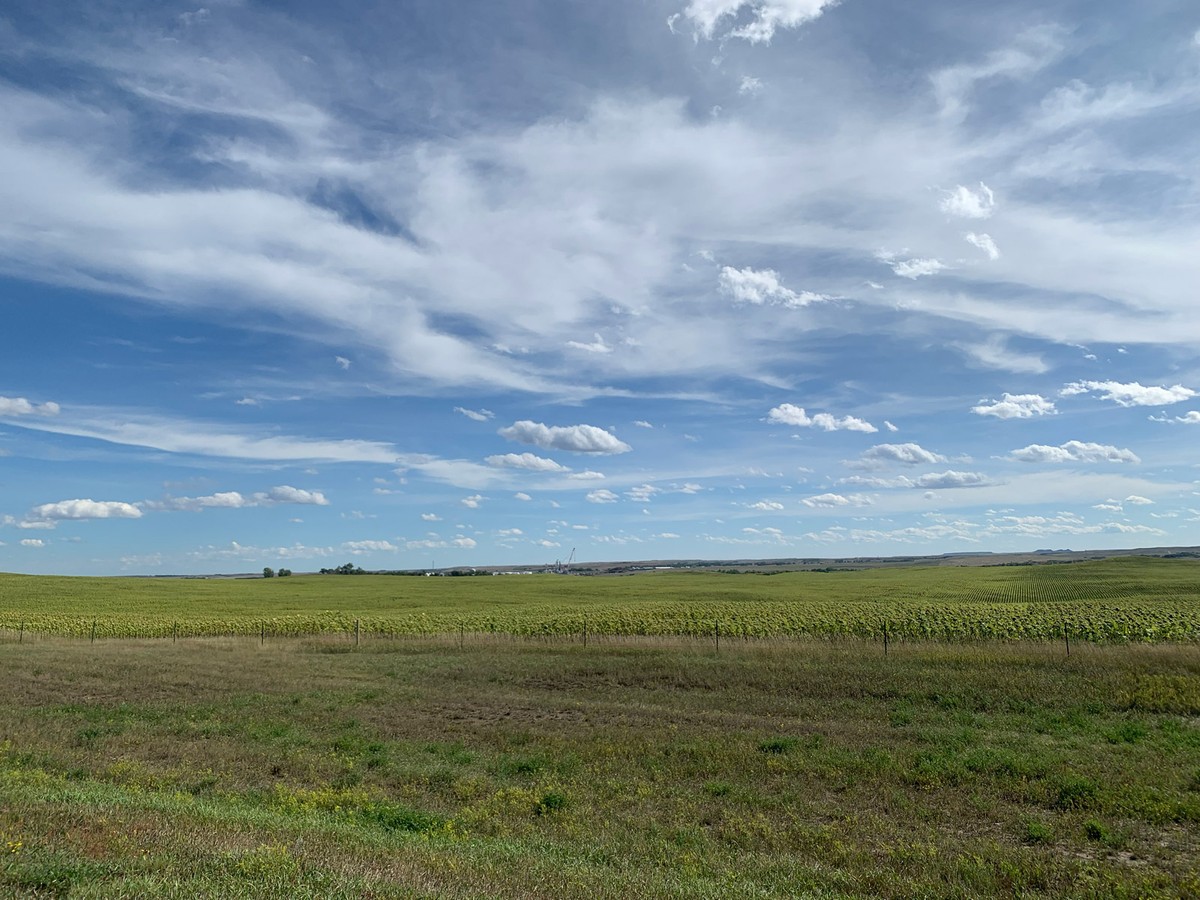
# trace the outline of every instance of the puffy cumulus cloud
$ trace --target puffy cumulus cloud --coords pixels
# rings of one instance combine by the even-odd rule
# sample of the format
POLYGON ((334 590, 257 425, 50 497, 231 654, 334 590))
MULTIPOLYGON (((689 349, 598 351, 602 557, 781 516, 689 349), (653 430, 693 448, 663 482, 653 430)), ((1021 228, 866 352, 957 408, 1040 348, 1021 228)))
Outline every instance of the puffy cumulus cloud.
POLYGON ((712 39, 721 23, 728 18, 736 20, 744 8, 751 16, 749 21, 724 33, 723 38, 734 37, 746 40, 751 43, 769 43, 778 28, 795 28, 820 16, 827 9, 837 4, 838 0, 691 0, 682 12, 669 18, 668 23, 672 28, 679 15, 689 19, 698 34, 706 39, 712 39))
POLYGON ((453 411, 475 421, 486 421, 494 417, 494 413, 486 409, 475 410, 461 407, 454 407, 453 411))
POLYGON ((933 490, 950 488, 977 487, 988 485, 992 483, 988 477, 980 473, 949 470, 942 473, 931 473, 920 476, 914 480, 914 487, 933 490))
POLYGON ((1124 502, 1134 505, 1153 505, 1154 501, 1143 496, 1137 495, 1130 495, 1125 498, 1124 502))
POLYGON ((661 493, 661 489, 648 484, 644 484, 633 488, 625 492, 625 496, 635 502, 642 503, 646 503, 650 501, 654 495, 661 493))
POLYGON ((566 426, 551 426, 527 420, 521 420, 508 427, 500 429, 498 433, 507 439, 540 447, 581 453, 610 455, 628 452, 633 448, 609 432, 599 427, 585 424, 566 426))
POLYGON ((1072 440, 1058 446, 1051 446, 1035 444, 1010 452, 1010 458, 1023 462, 1042 463, 1090 462, 1137 463, 1141 461, 1131 450, 1118 448, 1114 446, 1083 442, 1072 440))
POLYGON ((255 494, 255 499, 265 503, 316 505, 329 505, 329 502, 321 491, 310 491, 293 487, 288 485, 281 485, 270 489, 265 494, 255 494))
POLYGON ((330 503, 322 492, 304 490, 288 485, 280 485, 263 492, 256 492, 248 497, 236 491, 219 492, 206 496, 169 498, 159 501, 148 501, 140 506, 150 510, 195 511, 206 509, 234 509, 291 504, 326 506, 330 503))
POLYGON ((551 459, 540 457, 528 452, 517 454, 511 453, 486 457, 485 462, 494 467, 510 468, 541 472, 567 472, 568 468, 551 459))
POLYGON ((345 542, 340 546, 343 550, 353 555, 360 555, 373 552, 396 552, 399 548, 388 541, 368 540, 352 541, 345 542))
POLYGON ((869 433, 877 432, 877 428, 868 422, 852 416, 836 417, 827 413, 818 413, 810 417, 804 408, 788 403, 784 403, 770 410, 767 417, 767 422, 802 427, 814 427, 829 431, 845 430, 869 433))
POLYGON ((486 498, 479 494, 477 494, 461 499, 460 502, 463 506, 473 509, 479 508, 480 505, 486 498))
POLYGON ((587 481, 598 480, 603 480, 607 477, 603 473, 589 469, 581 472, 572 473, 566 477, 571 480, 587 481))
POLYGON ((1112 381, 1082 381, 1068 384, 1060 390, 1060 396, 1066 397, 1095 392, 1100 394, 1101 399, 1111 401, 1125 407, 1140 406, 1157 406, 1174 404, 1197 396, 1196 392, 1179 384, 1170 387, 1158 386, 1145 386, 1137 382, 1123 383, 1112 381))
POLYGON ((985 219, 993 214, 995 207, 995 194, 982 180, 977 191, 959 184, 953 191, 947 192, 939 204, 942 211, 950 215, 966 218, 985 219))
POLYGON ((19 544, 24 547, 35 548, 42 548, 46 546, 46 542, 41 539, 22 539, 19 544))
POLYGON ((782 285, 779 274, 773 270, 735 269, 725 265, 718 276, 720 290, 735 301, 757 305, 779 305, 791 308, 801 308, 816 302, 823 302, 834 299, 826 295, 806 291, 796 292, 782 285))
POLYGON ((474 539, 462 535, 458 535, 450 540, 445 540, 434 537, 421 540, 410 540, 405 543, 405 549, 414 550, 444 549, 448 548, 471 549, 476 547, 477 543, 474 539))
POLYGON ((1173 418, 1174 422, 1185 424, 1200 424, 1200 411, 1193 411, 1186 412, 1183 416, 1173 418))
POLYGON ((441 517, 434 513, 422 513, 420 517, 423 521, 432 522, 442 521, 441 517))
POLYGON ((972 407, 971 412, 981 416, 993 416, 1001 419, 1030 418, 1035 416, 1052 415, 1057 413, 1054 402, 1048 400, 1037 394, 1024 394, 1014 395, 1006 392, 1002 395, 1002 399, 997 401, 991 400, 985 401, 981 400, 979 405, 972 407))
POLYGON ((29 415, 42 416, 54 416, 59 414, 61 410, 58 404, 53 402, 48 402, 41 404, 36 404, 23 397, 11 398, 0 395, 0 416, 8 416, 13 417, 29 415))
POLYGON ((871 466, 895 463, 906 465, 916 465, 942 463, 947 461, 945 456, 928 450, 915 443, 910 442, 899 444, 881 444, 873 446, 862 454, 861 463, 871 466))
POLYGON ((860 493, 845 495, 830 492, 802 499, 802 504, 811 509, 828 509, 850 507, 866 507, 874 504, 874 499, 869 495, 860 493))
POLYGON ((763 500, 747 505, 747 508, 760 511, 779 511, 785 509, 784 504, 774 500, 763 500))
POLYGON ((1087 524, 1077 515, 1070 513, 1060 513, 1053 516, 1002 516, 994 518, 982 532, 985 536, 1017 534, 1032 537, 1060 534, 1070 534, 1081 535, 1105 533, 1130 534, 1145 534, 1164 535, 1165 531, 1147 526, 1112 522, 1099 524, 1087 524))
POLYGON ((147 508, 156 509, 195 511, 211 508, 232 509, 243 508, 254 503, 237 491, 219 492, 209 495, 197 497, 187 497, 171 498, 146 504, 147 508))
POLYGON ((133 504, 119 501, 97 501, 89 499, 73 499, 44 504, 34 507, 27 519, 45 521, 78 520, 118 518, 140 519, 143 514, 142 509, 133 504))
POLYGON ((618 502, 619 498, 617 494, 607 489, 597 489, 586 494, 586 499, 588 502, 601 504, 618 502))
POLYGON ((514 494, 514 499, 519 500, 517 501, 527 502, 532 500, 532 496, 524 492, 518 492, 514 494))
POLYGON ((653 424, 647 421, 643 420, 635 420, 633 424, 638 427, 649 429, 653 429, 654 428, 653 424))
POLYGON ((995 242, 991 236, 985 233, 968 232, 963 236, 966 241, 984 252, 991 261, 998 260, 1001 254, 995 242))
POLYGON ((891 263, 891 268, 896 275, 914 280, 923 276, 932 275, 947 268, 945 264, 935 258, 912 258, 912 259, 896 261, 891 263))

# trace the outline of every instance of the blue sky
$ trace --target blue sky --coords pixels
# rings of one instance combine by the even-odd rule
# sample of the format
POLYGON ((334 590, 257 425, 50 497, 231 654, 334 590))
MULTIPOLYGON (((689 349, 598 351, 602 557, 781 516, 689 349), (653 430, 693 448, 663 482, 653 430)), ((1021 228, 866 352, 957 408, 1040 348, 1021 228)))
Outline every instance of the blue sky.
POLYGON ((866 555, 1200 544, 1200 158, 1200 9, 1185 0, 897 4, 875 0, 662 0, 355 3, 14 3, 0 15, 0 285, 5 307, 0 376, 0 570, 97 574, 253 571, 264 566, 397 568, 584 560, 866 555))

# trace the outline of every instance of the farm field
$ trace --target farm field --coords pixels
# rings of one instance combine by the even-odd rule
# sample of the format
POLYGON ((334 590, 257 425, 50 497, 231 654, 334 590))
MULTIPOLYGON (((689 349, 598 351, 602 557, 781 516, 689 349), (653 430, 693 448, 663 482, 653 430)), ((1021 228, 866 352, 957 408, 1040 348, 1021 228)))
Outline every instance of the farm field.
POLYGON ((710 636, 719 630, 730 638, 817 635, 880 636, 885 627, 897 639, 1075 639, 1100 642, 1193 640, 1200 636, 1200 560, 1126 558, 1072 564, 999 567, 920 567, 834 572, 792 572, 769 576, 675 571, 616 577, 510 576, 483 577, 321 576, 236 580, 81 578, 0 575, 0 629, 47 634, 110 637, 350 634, 357 627, 366 635, 429 635, 452 632, 549 636, 614 635, 710 636))
POLYGON ((1061 644, 906 642, 886 656, 869 641, 807 638, 732 643, 721 650, 692 639, 613 638, 599 646, 502 637, 396 639, 352 647, 339 637, 261 643, 256 638, 85 641, 42 637, 0 646, 0 896, 142 897, 781 898, 1015 897, 1164 898, 1200 897, 1200 654, 1192 644, 1082 645, 1068 659, 1061 644))
POLYGON ((305 576, 265 580, 85 579, 0 575, 0 896, 143 897, 811 897, 1200 897, 1200 567, 1193 560, 1123 559, 1052 566, 887 569, 764 576, 666 571, 611 578, 536 576, 479 577, 305 576))

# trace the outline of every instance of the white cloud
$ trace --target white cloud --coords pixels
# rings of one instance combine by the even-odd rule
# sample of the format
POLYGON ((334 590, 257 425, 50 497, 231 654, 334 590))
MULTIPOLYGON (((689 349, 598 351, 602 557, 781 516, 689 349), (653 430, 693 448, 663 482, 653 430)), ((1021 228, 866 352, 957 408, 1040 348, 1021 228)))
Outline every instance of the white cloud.
POLYGON ((236 491, 220 492, 205 496, 168 498, 160 501, 149 501, 139 505, 152 510, 198 511, 205 509, 235 509, 283 504, 317 505, 322 506, 329 505, 329 501, 322 492, 299 489, 288 485, 283 485, 272 488, 265 492, 257 492, 247 497, 236 491))
POLYGON ((600 504, 613 503, 618 502, 619 498, 617 494, 607 489, 600 489, 589 492, 585 497, 588 502, 600 504))
POLYGON ((956 345, 976 362, 986 367, 1020 373, 1040 374, 1048 371, 1049 367, 1040 356, 1011 350, 1005 337, 1000 334, 993 334, 981 343, 965 343, 956 345))
POLYGON ((929 490, 970 487, 990 486, 994 483, 986 476, 980 473, 949 470, 942 473, 929 473, 913 478, 902 475, 890 478, 867 476, 853 476, 842 479, 839 483, 872 488, 903 488, 929 490))
POLYGON ((1137 495, 1130 495, 1125 498, 1124 502, 1135 505, 1153 505, 1154 501, 1143 496, 1137 495))
POLYGON ((1186 424, 1200 424, 1200 411, 1189 411, 1182 416, 1174 418, 1174 422, 1186 424))
POLYGON ((590 481, 588 480, 604 480, 606 476, 602 473, 591 469, 573 473, 567 476, 570 480, 590 481))
POLYGON ((834 299, 829 296, 807 291, 796 292, 783 286, 777 272, 773 270, 735 269, 726 265, 720 272, 718 279, 720 290, 735 301, 757 305, 780 305, 790 308, 801 308, 817 302, 824 302, 834 299))
POLYGON ((352 541, 345 542, 341 545, 342 549, 353 555, 359 555, 371 552, 396 552, 399 548, 388 541, 368 540, 352 541))
POLYGON ((624 493, 630 500, 640 503, 646 503, 650 501, 653 496, 661 492, 661 489, 648 484, 644 484, 630 489, 624 493))
MULTIPOLYGON (((728 17, 737 18, 744 7, 753 16, 750 21, 725 33, 722 37, 737 37, 752 43, 769 43, 778 28, 795 28, 820 16, 824 10, 837 4, 838 0, 691 0, 681 14, 692 22, 698 34, 707 39, 712 39, 720 22, 728 17)), ((673 27, 676 16, 667 21, 673 27)))
POLYGON ((914 258, 906 260, 899 260, 888 263, 896 275, 914 280, 923 276, 932 275, 947 268, 945 264, 935 258, 914 258))
POLYGON ((613 352, 613 348, 607 344, 599 333, 594 333, 595 340, 591 343, 583 343, 573 340, 567 341, 567 346, 576 349, 592 353, 601 354, 607 354, 613 352))
POLYGON ((89 499, 73 499, 44 504, 34 507, 29 514, 28 519, 47 521, 122 518, 140 518, 143 513, 139 507, 126 502, 116 501, 96 501, 89 499))
POLYGON ((499 434, 507 439, 548 449, 555 449, 581 453, 604 454, 616 454, 628 452, 633 448, 602 428, 585 424, 569 426, 551 426, 527 420, 521 420, 508 427, 499 430, 499 434))
POLYGON ((1065 385, 1059 395, 1064 397, 1093 392, 1101 393, 1101 399, 1114 402, 1123 407, 1168 405, 1190 399, 1197 396, 1196 392, 1179 384, 1170 387, 1158 386, 1144 386, 1137 382, 1123 383, 1112 381, 1081 381, 1065 385))
POLYGON ((514 499, 524 502, 531 501, 532 499, 531 495, 524 492, 518 492, 514 494, 514 499))
POLYGON ((22 539, 19 544, 24 547, 37 548, 45 547, 46 543, 43 539, 22 539))
POLYGON ((48 402, 41 404, 36 404, 23 397, 9 398, 11 397, 0 396, 0 416, 7 416, 12 417, 28 415, 45 416, 57 416, 61 411, 58 403, 48 402))
POLYGON ((749 505, 748 503, 747 508, 762 511, 777 511, 785 509, 784 504, 773 500, 762 500, 749 505))
POLYGON ((827 413, 819 413, 810 417, 804 408, 788 403, 784 403, 768 411, 767 421, 776 424, 783 424, 800 427, 816 427, 828 431, 846 430, 859 432, 872 433, 877 432, 877 428, 864 420, 851 416, 846 416, 839 418, 827 413))
POLYGON ((352 364, 351 360, 342 356, 335 356, 335 362, 342 370, 349 370, 352 364))
POLYGON ((865 463, 871 465, 890 463, 898 463, 906 465, 935 464, 934 463, 946 462, 946 456, 927 450, 915 443, 910 442, 901 444, 882 444, 876 445, 863 453, 861 459, 865 463))
POLYGON ((949 470, 942 473, 931 473, 920 476, 914 480, 914 487, 934 490, 941 489, 985 486, 991 484, 991 480, 981 473, 967 472, 949 470))
POLYGON ((486 457, 485 462, 494 467, 520 469, 541 472, 568 472, 568 468, 551 459, 540 457, 528 452, 517 454, 511 453, 486 457))
POLYGON ((486 409, 476 410, 460 407, 454 407, 454 411, 459 413, 466 417, 476 421, 486 421, 494 417, 494 413, 486 409))
POLYGON ((885 427, 888 431, 893 433, 899 431, 898 427, 889 421, 885 420, 884 423, 885 427))
POLYGON ((477 546, 477 542, 472 538, 460 535, 455 538, 451 542, 453 546, 464 549, 472 549, 477 546))
POLYGON ((477 494, 461 499, 460 503, 466 507, 474 509, 479 508, 482 501, 486 499, 482 495, 477 494))
POLYGON ((265 496, 258 494, 254 495, 257 500, 275 503, 285 503, 311 505, 328 505, 328 501, 321 491, 310 491, 293 487, 288 485, 282 485, 270 489, 265 496))
POLYGON ((999 401, 980 401, 980 405, 971 408, 971 412, 981 416, 993 416, 1001 419, 1030 418, 1035 416, 1052 415, 1056 414, 1055 404, 1036 394, 1025 394, 1015 395, 1005 392, 999 401))
POLYGON ((968 232, 964 235, 964 239, 969 243, 983 251, 987 255, 990 260, 995 261, 1001 256, 1000 252, 995 242, 991 236, 985 233, 968 232))
POLYGON ((643 420, 635 420, 633 424, 638 427, 649 429, 653 429, 654 428, 653 424, 647 421, 643 420))
POLYGON ((424 521, 433 522, 442 521, 441 517, 434 513, 421 513, 420 518, 424 521))
POLYGON ((826 493, 802 499, 801 503, 810 508, 833 508, 849 506, 864 506, 871 505, 872 501, 869 496, 861 494, 854 494, 849 496, 833 493, 826 493))
POLYGON ((946 193, 940 204, 941 210, 948 214, 965 218, 984 219, 991 216, 995 208, 995 197, 993 191, 981 181, 978 192, 960 184, 952 191, 946 193))
MULTIPOLYGON (((21 424, 26 428, 93 439, 121 445, 143 447, 167 452, 205 456, 266 461, 372 462, 393 463, 398 456, 393 445, 373 441, 313 439, 279 435, 263 436, 227 430, 204 423, 147 415, 120 409, 91 408, 72 418, 24 420, 21 424)), ((80 408, 72 407, 71 411, 78 412, 80 408)))
POLYGON ((1096 443, 1088 443, 1072 440, 1058 446, 1051 446, 1034 444, 1011 452, 1010 458, 1025 462, 1045 463, 1090 462, 1139 463, 1140 459, 1130 450, 1096 443))
POLYGON ((742 76, 738 90, 739 94, 754 94, 759 92, 763 88, 763 83, 759 78, 750 76, 742 76))

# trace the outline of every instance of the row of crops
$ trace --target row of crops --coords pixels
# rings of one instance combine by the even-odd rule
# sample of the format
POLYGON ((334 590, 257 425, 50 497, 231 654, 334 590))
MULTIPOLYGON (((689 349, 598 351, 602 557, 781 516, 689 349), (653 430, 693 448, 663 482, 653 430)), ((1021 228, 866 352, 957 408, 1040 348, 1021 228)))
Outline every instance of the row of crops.
POLYGON ((598 607, 583 612, 521 611, 498 614, 410 614, 358 616, 336 613, 170 620, 159 617, 119 616, 0 616, 0 627, 15 632, 89 637, 302 636, 337 634, 381 635, 494 634, 553 637, 583 636, 696 636, 761 637, 812 636, 881 637, 885 629, 891 638, 962 640, 1044 640, 1068 637, 1097 643, 1200 640, 1200 606, 1194 603, 1134 603, 987 604, 957 603, 932 605, 907 602, 889 604, 753 603, 652 604, 598 607))
POLYGON ((529 576, 469 578, 407 578, 384 576, 294 576, 290 578, 229 580, 73 578, 0 575, 0 629, 18 634, 51 634, 85 637, 295 636, 330 634, 385 635, 494 634, 554 637, 605 635, 772 637, 815 635, 895 638, 961 640, 1037 640, 1071 638, 1095 642, 1188 641, 1200 639, 1200 560, 1129 558, 1070 564, 1015 567, 921 567, 840 572, 796 572, 768 577, 679 571, 620 577, 529 576))

